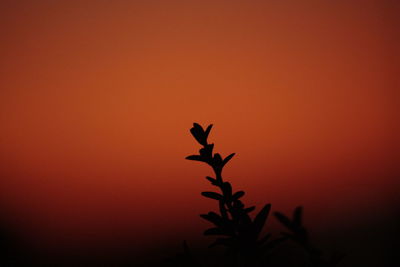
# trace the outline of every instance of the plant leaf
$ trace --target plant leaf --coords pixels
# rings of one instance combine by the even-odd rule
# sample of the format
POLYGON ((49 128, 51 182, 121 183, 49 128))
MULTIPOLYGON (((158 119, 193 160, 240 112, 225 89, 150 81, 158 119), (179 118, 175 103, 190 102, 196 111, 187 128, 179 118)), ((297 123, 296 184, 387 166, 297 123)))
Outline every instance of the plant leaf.
POLYGON ((203 158, 199 155, 189 155, 191 156, 187 156, 186 159, 189 160, 199 161, 203 161, 203 158))
POLYGON ((213 124, 210 124, 207 128, 204 133, 205 139, 207 140, 209 134, 213 126, 213 124))
POLYGON ((239 191, 237 192, 232 195, 232 199, 234 200, 238 200, 240 198, 244 196, 245 192, 243 191, 239 191))
POLYGON ((298 227, 301 227, 302 223, 302 206, 297 206, 299 207, 296 207, 293 213, 293 224, 298 227))
POLYGON ((213 212, 209 212, 208 214, 201 214, 200 217, 202 217, 204 219, 213 223, 217 226, 222 225, 222 217, 220 217, 217 213, 213 212))
POLYGON ((206 179, 212 183, 210 184, 217 185, 218 184, 217 180, 214 178, 207 176, 206 179))
POLYGON ((205 145, 206 144, 206 140, 204 135, 204 131, 202 127, 197 123, 194 123, 192 129, 191 127, 190 131, 193 136, 201 145, 205 145))
POLYGON ((291 220, 286 216, 283 214, 279 212, 275 212, 274 214, 276 218, 277 218, 280 223, 281 223, 287 228, 293 231, 294 230, 293 227, 291 220))
POLYGON ((202 192, 201 194, 205 197, 218 200, 222 200, 223 198, 224 197, 220 194, 215 192, 202 192))
POLYGON ((193 128, 204 130, 203 129, 201 125, 197 123, 193 123, 193 128))
POLYGON ((254 211, 255 207, 256 206, 252 206, 247 208, 246 208, 243 210, 247 213, 251 213, 250 212, 254 211))
POLYGON ((255 237, 258 237, 263 228, 264 225, 267 219, 271 208, 271 204, 266 204, 260 211, 255 218, 253 222, 254 231, 255 237))
POLYGON ((234 153, 233 153, 229 155, 223 160, 223 165, 224 165, 236 154, 234 153))

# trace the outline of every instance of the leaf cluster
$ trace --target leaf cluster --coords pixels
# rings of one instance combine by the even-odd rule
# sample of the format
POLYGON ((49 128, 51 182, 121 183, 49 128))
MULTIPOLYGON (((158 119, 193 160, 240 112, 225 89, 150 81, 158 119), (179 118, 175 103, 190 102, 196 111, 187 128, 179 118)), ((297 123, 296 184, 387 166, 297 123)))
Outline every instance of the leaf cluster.
POLYGON ((343 255, 335 254, 328 260, 323 259, 322 253, 309 242, 308 232, 303 225, 303 208, 300 206, 295 209, 291 218, 279 212, 274 213, 276 218, 288 231, 282 232, 280 237, 275 239, 271 239, 272 234, 268 233, 262 237, 263 229, 269 216, 271 209, 271 204, 267 204, 253 217, 249 215, 255 210, 255 206, 248 207, 242 202, 242 198, 246 193, 241 190, 237 191, 233 190, 231 183, 223 179, 222 175, 222 171, 226 164, 234 157, 235 153, 233 153, 224 158, 218 153, 214 153, 214 144, 208 142, 208 137, 212 128, 212 124, 205 129, 197 123, 194 123, 190 131, 197 142, 202 146, 197 154, 186 157, 185 159, 207 163, 213 170, 216 177, 207 176, 206 178, 217 191, 208 191, 200 193, 205 197, 217 201, 219 209, 218 212, 211 211, 206 214, 199 215, 214 226, 204 231, 204 235, 209 236, 216 236, 216 238, 210 247, 221 245, 227 247, 230 256, 231 255, 245 266, 257 265, 256 261, 283 241, 287 240, 291 240, 296 243, 306 251, 309 256, 308 266, 322 267, 323 266, 336 266, 341 259, 343 255))
POLYGON ((207 176, 206 178, 217 190, 217 192, 213 191, 201 192, 202 196, 218 201, 219 213, 211 211, 206 214, 200 214, 202 218, 212 223, 213 227, 206 230, 203 235, 219 236, 210 246, 222 245, 227 247, 231 251, 243 255, 253 254, 253 252, 268 250, 277 244, 279 240, 274 240, 270 241, 271 233, 261 237, 263 229, 271 210, 271 204, 267 204, 258 212, 254 218, 250 217, 250 213, 255 210, 255 206, 246 207, 241 199, 245 194, 244 190, 234 191, 230 182, 222 180, 222 171, 225 165, 234 157, 235 153, 233 153, 224 158, 218 153, 213 153, 214 144, 208 144, 208 137, 213 125, 209 125, 205 131, 199 124, 195 123, 190 131, 193 136, 202 147, 199 151, 199 154, 186 157, 185 159, 203 162, 209 165, 213 170, 216 178, 207 176))

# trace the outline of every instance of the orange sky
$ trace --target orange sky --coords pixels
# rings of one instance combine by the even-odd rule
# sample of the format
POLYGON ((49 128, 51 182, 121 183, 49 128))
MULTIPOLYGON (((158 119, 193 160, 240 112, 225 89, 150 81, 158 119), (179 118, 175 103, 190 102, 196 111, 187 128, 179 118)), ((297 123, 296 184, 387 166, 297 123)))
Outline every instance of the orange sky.
POLYGON ((288 211, 299 204, 305 205, 310 224, 326 226, 332 219, 340 225, 342 217, 358 218, 390 213, 398 201, 397 122, 398 88, 396 68, 399 24, 395 17, 399 8, 391 1, 209 1, 2 1, 0 5, 0 176, 0 197, 5 216, 35 240, 57 243, 122 238, 127 232, 146 243, 150 234, 162 239, 172 236, 180 226, 199 237, 206 224, 197 215, 212 208, 214 203, 202 198, 200 192, 210 188, 203 176, 212 174, 207 167, 183 159, 199 148, 188 132, 192 122, 215 125, 210 139, 216 143, 216 150, 224 154, 236 152, 237 156, 227 165, 225 175, 236 188, 248 191, 245 200, 251 205, 272 202, 273 208, 288 211), (179 216, 183 221, 170 220, 172 215, 179 216))

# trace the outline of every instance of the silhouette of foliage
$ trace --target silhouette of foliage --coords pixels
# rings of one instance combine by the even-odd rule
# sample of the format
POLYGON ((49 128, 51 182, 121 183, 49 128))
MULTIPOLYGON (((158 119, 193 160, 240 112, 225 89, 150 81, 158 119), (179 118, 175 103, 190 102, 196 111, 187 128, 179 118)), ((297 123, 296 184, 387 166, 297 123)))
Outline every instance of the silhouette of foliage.
POLYGON ((263 229, 269 216, 271 209, 271 204, 267 204, 252 218, 249 214, 255 210, 254 206, 247 207, 241 200, 246 192, 240 190, 234 191, 230 182, 224 180, 222 176, 223 167, 234 157, 235 153, 233 153, 224 158, 218 153, 214 153, 214 143, 208 143, 208 137, 213 125, 210 125, 205 129, 197 123, 194 123, 190 131, 197 142, 202 146, 197 154, 186 157, 185 159, 207 163, 213 170, 216 177, 207 176, 206 178, 212 185, 216 187, 218 192, 212 191, 201 192, 201 195, 218 202, 219 212, 210 211, 206 214, 201 214, 200 217, 209 222, 214 226, 204 231, 204 235, 209 236, 216 236, 215 241, 208 247, 223 246, 227 248, 227 254, 230 260, 227 260, 227 266, 266 266, 265 255, 271 255, 271 250, 286 240, 292 240, 307 252, 308 256, 307 263, 300 263, 300 266, 308 266, 321 267, 336 266, 343 256, 340 254, 335 254, 328 260, 323 259, 321 251, 312 246, 309 240, 307 229, 303 225, 303 208, 300 206, 295 209, 291 218, 279 212, 274 213, 276 219, 290 232, 282 232, 279 238, 271 239, 272 235, 268 233, 262 236, 263 229))
POLYGON ((322 252, 316 248, 310 243, 307 231, 302 224, 302 212, 303 208, 300 206, 294 209, 293 215, 291 219, 279 212, 275 212, 274 214, 278 221, 288 229, 291 233, 283 232, 282 231, 282 235, 292 240, 298 244, 307 252, 309 259, 308 264, 312 266, 321 267, 336 266, 340 262, 344 255, 338 252, 334 253, 329 259, 324 259, 322 256, 322 252))
POLYGON ((241 198, 245 195, 245 191, 233 191, 231 183, 223 180, 222 172, 225 165, 234 157, 235 153, 233 153, 224 158, 218 153, 213 153, 214 144, 209 144, 207 139, 213 125, 209 125, 205 131, 199 124, 194 123, 190 131, 193 136, 202 147, 199 151, 199 155, 190 155, 185 159, 203 162, 209 165, 213 170, 216 178, 207 176, 206 179, 214 186, 218 188, 220 192, 209 191, 200 193, 205 197, 218 201, 219 213, 211 211, 207 214, 201 214, 200 216, 214 225, 213 227, 206 230, 203 235, 219 236, 209 247, 220 245, 228 247, 228 253, 236 258, 241 262, 258 261, 258 256, 267 252, 286 238, 284 237, 270 241, 271 233, 261 237, 262 231, 270 213, 271 208, 271 204, 266 204, 252 220, 250 214, 256 207, 246 207, 241 198))

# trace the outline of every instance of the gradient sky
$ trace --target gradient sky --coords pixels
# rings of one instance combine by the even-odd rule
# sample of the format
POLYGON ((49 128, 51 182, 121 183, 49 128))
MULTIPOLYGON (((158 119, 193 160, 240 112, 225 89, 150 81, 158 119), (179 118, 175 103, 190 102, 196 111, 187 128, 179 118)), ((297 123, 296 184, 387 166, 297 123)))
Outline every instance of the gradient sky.
POLYGON ((172 237, 181 240, 177 228, 199 237, 206 224, 197 215, 214 207, 213 202, 202 198, 199 193, 210 188, 204 177, 212 174, 210 169, 198 163, 183 160, 185 156, 195 153, 199 148, 188 132, 194 121, 215 126, 210 137, 219 152, 238 154, 225 169, 226 178, 238 189, 244 189, 248 194, 244 199, 249 204, 272 202, 274 209, 287 212, 299 204, 305 205, 308 223, 317 227, 332 227, 344 224, 343 217, 356 223, 381 214, 390 214, 399 202, 398 157, 398 56, 399 36, 398 5, 393 1, 58 1, 1 1, 0 6, 0 192, 2 212, 31 241, 42 244, 89 243, 135 237, 137 242, 148 242, 172 237))

